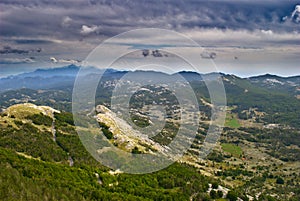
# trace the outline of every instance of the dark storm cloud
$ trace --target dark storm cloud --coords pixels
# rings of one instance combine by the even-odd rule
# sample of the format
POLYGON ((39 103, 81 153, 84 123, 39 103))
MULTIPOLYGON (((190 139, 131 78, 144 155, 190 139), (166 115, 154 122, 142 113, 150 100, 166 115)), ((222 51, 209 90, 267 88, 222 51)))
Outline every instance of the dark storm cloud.
POLYGON ((18 44, 50 44, 54 42, 50 40, 32 39, 15 39, 14 41, 18 44))
POLYGON ((0 60, 0 64, 26 64, 35 62, 34 59, 35 58, 3 58, 1 59, 0 60))
POLYGON ((262 2, 254 1, 185 1, 181 0, 159 1, 150 1, 146 0, 134 1, 129 1, 117 0, 113 1, 57 0, 50 1, 30 0, 25 1, 21 0, 2 0, 0 4, 0 27, 1 25, 0 35, 7 37, 15 36, 30 37, 50 37, 65 40, 74 40, 88 38, 92 38, 100 35, 108 37, 134 28, 149 27, 155 27, 172 29, 180 31, 187 29, 200 27, 205 28, 236 29, 254 30, 257 29, 272 30, 275 32, 288 31, 299 31, 299 24, 294 20, 285 20, 291 16, 297 3, 296 1, 266 1, 262 2))
POLYGON ((24 54, 29 53, 29 50, 15 49, 14 49, 9 46, 4 46, 3 49, 0 50, 0 54, 11 54, 9 53, 24 54))
MULTIPOLYGON (((289 64, 291 68, 299 69, 299 59, 298 55, 300 41, 299 37, 300 27, 300 1, 268 0, 264 1, 242 0, 222 0, 216 1, 198 0, 65 0, 0 0, 0 50, 1 58, 0 73, 2 67, 19 66, 19 69, 35 66, 42 67, 64 63, 81 63, 77 60, 82 60, 99 44, 106 39, 126 31, 139 28, 164 28, 180 32, 208 49, 207 53, 198 55, 202 58, 214 59, 230 66, 235 64, 230 63, 231 60, 243 62, 245 69, 252 69, 248 65, 257 62, 257 66, 264 66, 277 65, 279 69, 283 69, 282 64, 289 64)), ((153 45, 151 35, 147 36, 142 35, 122 40, 117 45, 137 49, 145 48, 145 44, 153 45), (148 43, 140 40, 140 38, 148 38, 148 43)), ((164 48, 182 48, 186 51, 193 51, 183 46, 169 47, 175 42, 166 36, 159 36, 164 48)), ((240 66, 235 66, 231 73, 237 68, 236 72, 240 72, 240 66)))
POLYGON ((13 48, 9 46, 5 46, 1 49, 0 50, 0 54, 26 54, 34 52, 40 52, 42 51, 41 48, 28 50, 26 49, 21 49, 13 48))

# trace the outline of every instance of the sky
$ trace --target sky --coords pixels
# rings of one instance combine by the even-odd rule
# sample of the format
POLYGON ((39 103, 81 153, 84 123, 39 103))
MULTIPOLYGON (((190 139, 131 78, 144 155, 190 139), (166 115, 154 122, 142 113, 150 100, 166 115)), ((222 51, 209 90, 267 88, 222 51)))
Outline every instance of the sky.
MULTIPOLYGON (((138 49, 146 47, 162 49, 166 51, 174 50, 197 55, 200 62, 208 59, 213 61, 219 71, 244 77, 269 73, 283 76, 300 75, 300 59, 299 55, 300 49, 300 1, 279 0, 253 1, 248 0, 232 1, 170 0, 166 1, 142 0, 131 1, 121 0, 104 1, 88 0, 0 0, 0 77, 31 71, 38 68, 50 68, 64 66, 71 64, 81 65, 93 49, 110 38, 122 33, 136 29, 147 28, 160 28, 175 31, 193 40, 203 47, 202 52, 195 52, 193 47, 181 45, 171 46, 175 42, 166 36, 161 36, 159 45, 151 44, 152 38, 160 37, 146 32, 140 41, 138 37, 125 38, 114 44, 118 48, 138 49)), ((202 70, 204 73, 216 70, 204 66, 202 70)), ((185 70, 177 65, 176 70, 185 70)), ((114 48, 109 48, 107 50, 113 52, 114 48)))

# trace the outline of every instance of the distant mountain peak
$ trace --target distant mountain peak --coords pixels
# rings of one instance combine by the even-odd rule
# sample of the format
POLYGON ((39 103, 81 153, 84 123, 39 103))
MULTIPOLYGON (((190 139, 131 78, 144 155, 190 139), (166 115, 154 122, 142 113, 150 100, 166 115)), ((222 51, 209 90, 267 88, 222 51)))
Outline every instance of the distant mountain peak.
POLYGON ((49 68, 45 68, 41 69, 41 68, 35 70, 34 72, 39 71, 51 71, 55 70, 55 71, 70 70, 78 70, 80 67, 76 65, 72 64, 70 65, 61 67, 49 68))
POLYGON ((267 73, 267 74, 255 76, 250 77, 250 79, 263 78, 275 78, 282 79, 284 78, 277 75, 267 73))

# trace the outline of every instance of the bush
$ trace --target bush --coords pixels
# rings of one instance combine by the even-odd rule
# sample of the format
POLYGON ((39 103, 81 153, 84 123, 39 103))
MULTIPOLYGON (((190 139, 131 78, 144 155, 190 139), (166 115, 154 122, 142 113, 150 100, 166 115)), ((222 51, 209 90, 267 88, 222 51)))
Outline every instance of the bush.
POLYGON ((22 126, 23 124, 23 122, 18 120, 15 120, 14 123, 18 126, 22 126))
POLYGON ((219 190, 217 192, 218 197, 221 198, 223 197, 223 192, 219 190))
POLYGON ((215 190, 211 190, 210 192, 210 196, 212 199, 216 199, 218 196, 217 197, 217 192, 215 190))
POLYGON ((276 183, 279 184, 284 184, 284 182, 283 178, 279 177, 276 179, 276 183))
POLYGON ((219 188, 218 187, 218 183, 217 182, 213 182, 212 184, 212 188, 215 189, 219 188))
POLYGON ((51 126, 53 121, 49 116, 46 116, 41 113, 40 114, 36 114, 26 117, 31 120, 32 120, 33 123, 37 125, 40 125, 51 126))
POLYGON ((140 150, 136 147, 134 147, 131 152, 134 154, 140 154, 141 152, 142 151, 138 151, 140 150))
POLYGON ((112 139, 113 137, 112 131, 111 133, 108 129, 102 128, 102 131, 104 135, 105 135, 107 139, 112 139))
POLYGON ((238 196, 237 196, 236 192, 233 191, 229 191, 227 195, 227 199, 229 199, 231 201, 236 201, 238 196))
POLYGON ((223 155, 214 151, 215 152, 210 153, 207 157, 209 160, 217 162, 222 162, 224 159, 223 155))
POLYGON ((106 137, 108 140, 109 138, 109 140, 113 138, 113 134, 109 129, 109 127, 105 124, 101 122, 98 123, 101 128, 101 129, 103 133, 106 137))
POLYGON ((54 115, 55 119, 61 122, 64 122, 71 125, 74 125, 74 122, 72 113, 64 112, 60 112, 62 113, 54 113, 54 115))

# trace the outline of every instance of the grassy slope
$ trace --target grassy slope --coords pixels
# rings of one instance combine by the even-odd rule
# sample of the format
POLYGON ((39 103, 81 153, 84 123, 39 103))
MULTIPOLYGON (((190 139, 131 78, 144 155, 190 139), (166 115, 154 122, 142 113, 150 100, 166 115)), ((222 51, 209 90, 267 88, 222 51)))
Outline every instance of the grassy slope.
MULTIPOLYGON (((143 175, 130 175, 126 174, 116 175, 110 175, 107 168, 104 167, 96 161, 90 156, 82 145, 72 125, 69 114, 64 113, 56 115, 57 142, 53 142, 51 133, 45 129, 47 125, 39 126, 29 122, 30 120, 24 112, 21 119, 16 116, 12 117, 4 116, 0 117, 1 121, 0 130, 0 200, 188 200, 191 195, 201 193, 205 196, 205 191, 207 190, 210 179, 200 174, 195 168, 181 164, 174 164, 168 168, 155 173, 143 175), (72 157, 74 161, 74 166, 70 167, 68 163, 68 156, 72 157), (97 171, 102 184, 99 184, 95 175, 97 171), (14 127, 10 126, 14 122, 14 127)), ((41 119, 43 115, 39 114, 41 119)))
POLYGON ((231 114, 227 114, 226 116, 225 125, 226 127, 235 128, 239 128, 240 126, 238 119, 233 115, 231 114))
MULTIPOLYGON (((188 200, 191 195, 195 194, 200 195, 201 199, 206 197, 207 183, 212 180, 199 174, 196 169, 191 167, 180 164, 175 164, 168 168, 152 174, 142 175, 130 175, 124 174, 113 176, 108 173, 108 169, 103 167, 88 154, 82 145, 72 125, 72 116, 68 113, 56 114, 57 144, 52 140, 52 134, 43 129, 47 125, 37 126, 33 124, 28 124, 28 119, 23 119, 26 123, 20 123, 21 119, 6 117, 8 116, 0 117, 8 121, 0 123, 0 167, 2 171, 0 175, 0 181, 4 183, 1 187, 0 200, 94 200, 173 200, 188 200), (68 156, 72 157, 74 161, 74 166, 69 168, 68 161, 68 156), (99 185, 95 176, 94 172, 98 173, 103 184, 99 185), (7 125, 17 121, 14 128, 7 125), (20 156, 16 151, 27 154, 20 156), (33 156, 33 158, 39 158, 39 160, 32 159, 26 156, 33 156), (81 195, 76 198, 77 193, 81 195)), ((238 178, 239 185, 250 183, 260 189, 266 184, 262 181, 263 177, 256 172, 255 176, 258 176, 258 182, 254 181, 252 170, 249 172, 239 168, 231 163, 223 167, 223 177, 233 177, 238 178), (250 174, 250 178, 246 177, 250 174)), ((239 159, 242 151, 239 147, 229 143, 234 143, 235 139, 231 139, 233 140, 222 145, 224 151, 230 153, 235 157, 239 159)), ((251 137, 269 136, 257 129, 253 130, 244 128, 243 130, 251 133, 251 137)), ((243 128, 237 129, 230 129, 235 137, 237 138, 238 131, 243 128)), ((285 134, 280 135, 272 130, 273 135, 285 137, 285 134)), ((240 186, 240 192, 249 187, 240 186)), ((286 188, 293 192, 297 193, 294 188, 286 188)), ((275 173, 267 170, 267 174, 275 173)), ((278 190, 280 186, 273 184, 278 190)), ((283 138, 284 142, 288 143, 287 139, 283 138)), ((243 135, 238 137, 241 140, 243 135)), ((270 136, 271 140, 275 136, 270 136)), ((278 192, 287 192, 281 190, 278 192)), ((254 195, 253 191, 250 195, 254 195)))
POLYGON ((223 150, 224 151, 231 154, 236 157, 239 157, 243 152, 241 148, 241 147, 238 146, 233 144, 226 143, 222 143, 221 145, 223 150))

